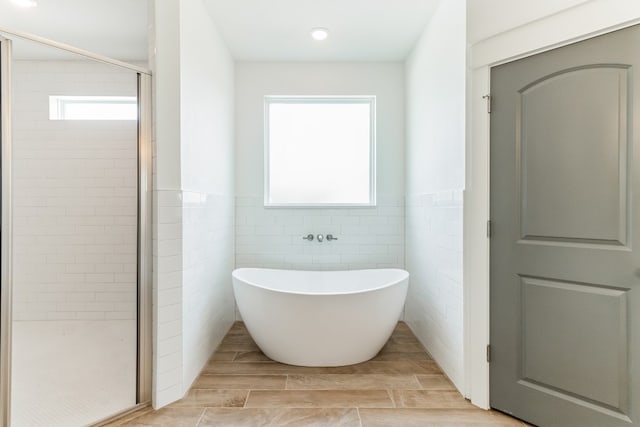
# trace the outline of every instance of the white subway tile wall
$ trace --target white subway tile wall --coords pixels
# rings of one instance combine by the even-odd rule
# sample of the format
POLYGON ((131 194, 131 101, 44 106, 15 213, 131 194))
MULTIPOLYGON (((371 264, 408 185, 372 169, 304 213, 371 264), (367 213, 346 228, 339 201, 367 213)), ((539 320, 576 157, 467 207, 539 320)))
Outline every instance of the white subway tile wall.
POLYGON ((248 197, 236 197, 235 228, 236 234, 236 267, 252 267, 321 270, 337 270, 379 268, 404 268, 404 245, 405 217, 404 198, 379 196, 377 206, 366 208, 264 208, 262 196, 248 197), (335 241, 308 241, 301 238, 309 234, 325 236, 331 234, 339 239, 335 241))
POLYGON ((462 273, 463 269, 462 245, 463 241, 463 207, 462 190, 453 190, 407 197, 406 218, 406 268, 411 274, 410 283, 405 310, 405 320, 424 344, 428 344, 428 350, 455 384, 463 384, 463 315, 462 311, 463 291, 462 273))
POLYGON ((14 298, 13 315, 15 320, 83 320, 136 319, 137 247, 137 123, 133 121, 49 121, 49 95, 136 95, 136 74, 98 64, 79 61, 15 61, 13 70, 14 88, 13 119, 13 195, 14 245, 13 258, 14 298))
POLYGON ((154 195, 154 238, 153 246, 154 256, 154 266, 153 270, 154 280, 154 321, 156 333, 154 337, 154 387, 156 391, 155 404, 159 407, 170 402, 182 394, 182 375, 183 355, 182 351, 183 329, 183 295, 182 288, 183 278, 182 255, 182 193, 178 190, 155 190, 154 195), (179 248, 164 254, 164 248, 179 248))
POLYGON ((233 197, 189 191, 171 190, 160 190, 155 192, 158 216, 157 233, 158 238, 155 245, 157 296, 157 356, 156 371, 157 405, 160 406, 171 401, 192 384, 182 381, 200 372, 183 372, 186 366, 200 367, 206 363, 211 352, 227 331, 201 327, 185 328, 184 325, 204 325, 231 324, 234 319, 234 301, 230 273, 233 268, 233 229, 234 217, 233 197), (189 353, 183 354, 183 348, 193 349, 189 353), (199 360, 184 360, 188 358, 196 358, 199 360))
POLYGON ((188 388, 209 359, 212 352, 222 340, 228 329, 235 319, 234 306, 234 297, 231 283, 231 272, 234 266, 234 210, 233 197, 189 191, 184 191, 183 196, 183 280, 188 286, 183 286, 184 328, 184 348, 189 349, 184 355, 184 386, 188 388))

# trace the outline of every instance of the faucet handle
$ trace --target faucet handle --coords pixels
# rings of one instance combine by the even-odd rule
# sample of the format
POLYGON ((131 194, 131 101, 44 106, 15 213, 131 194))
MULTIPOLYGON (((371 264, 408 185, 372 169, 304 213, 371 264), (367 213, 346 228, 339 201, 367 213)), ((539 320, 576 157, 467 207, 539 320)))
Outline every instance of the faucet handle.
POLYGON ((314 237, 314 235, 313 234, 309 234, 307 235, 302 237, 302 239, 310 241, 313 241, 314 237))
POLYGON ((322 234, 318 234, 316 238, 317 238, 318 242, 322 242, 323 240, 323 236, 322 234))
POLYGON ((332 234, 328 234, 327 233, 326 238, 327 241, 338 240, 338 238, 333 236, 332 234))

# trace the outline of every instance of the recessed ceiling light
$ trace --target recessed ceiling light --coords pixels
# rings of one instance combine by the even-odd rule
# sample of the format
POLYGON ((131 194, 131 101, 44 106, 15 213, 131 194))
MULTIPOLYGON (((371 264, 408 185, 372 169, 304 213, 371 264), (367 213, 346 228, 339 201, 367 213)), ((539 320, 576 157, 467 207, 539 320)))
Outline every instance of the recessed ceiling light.
POLYGON ((37 5, 37 0, 12 0, 12 2, 18 6, 26 8, 36 7, 37 5))
POLYGON ((311 30, 311 34, 312 38, 318 41, 320 41, 325 40, 328 36, 328 30, 325 28, 320 27, 316 27, 311 30))

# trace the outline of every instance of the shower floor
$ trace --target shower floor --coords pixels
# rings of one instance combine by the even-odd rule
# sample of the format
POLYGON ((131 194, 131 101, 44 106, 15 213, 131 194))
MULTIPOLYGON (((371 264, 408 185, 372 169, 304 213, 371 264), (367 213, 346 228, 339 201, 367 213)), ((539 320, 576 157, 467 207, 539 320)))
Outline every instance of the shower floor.
POLYGON ((241 322, 236 322, 231 329, 185 398, 159 411, 147 410, 109 426, 174 426, 189 427, 220 426, 306 426, 310 425, 339 426, 460 426, 471 425, 475 427, 526 426, 522 422, 497 412, 480 410, 472 405, 462 397, 405 324, 399 323, 389 341, 377 357, 370 361, 356 365, 332 368, 309 368, 286 365, 271 361, 258 348, 241 322))
POLYGON ((84 426, 134 406, 136 398, 136 320, 114 320, 110 321, 17 321, 13 323, 12 348, 12 427, 57 427, 84 426))

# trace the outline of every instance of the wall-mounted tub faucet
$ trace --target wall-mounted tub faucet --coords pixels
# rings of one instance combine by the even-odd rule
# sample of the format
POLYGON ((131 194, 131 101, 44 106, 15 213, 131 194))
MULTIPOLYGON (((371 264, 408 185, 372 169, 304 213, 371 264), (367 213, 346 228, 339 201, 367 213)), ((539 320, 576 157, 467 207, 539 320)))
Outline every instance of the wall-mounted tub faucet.
POLYGON ((325 237, 323 234, 319 234, 315 237, 313 234, 303 235, 302 238, 303 240, 312 241, 316 238, 318 242, 322 242, 326 239, 328 241, 338 240, 338 238, 333 236, 332 234, 327 234, 325 237))

